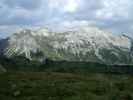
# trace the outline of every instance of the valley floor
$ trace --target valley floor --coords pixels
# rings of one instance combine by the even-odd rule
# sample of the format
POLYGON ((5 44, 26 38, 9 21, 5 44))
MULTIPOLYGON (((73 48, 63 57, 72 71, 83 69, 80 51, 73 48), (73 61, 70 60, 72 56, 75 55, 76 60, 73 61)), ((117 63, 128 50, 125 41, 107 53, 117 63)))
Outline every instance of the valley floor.
POLYGON ((6 73, 0 74, 0 100, 133 100, 133 80, 132 76, 128 75, 122 75, 106 74, 102 74, 96 73, 98 74, 93 73, 85 75, 79 74, 64 73, 46 72, 10 72, 6 73))

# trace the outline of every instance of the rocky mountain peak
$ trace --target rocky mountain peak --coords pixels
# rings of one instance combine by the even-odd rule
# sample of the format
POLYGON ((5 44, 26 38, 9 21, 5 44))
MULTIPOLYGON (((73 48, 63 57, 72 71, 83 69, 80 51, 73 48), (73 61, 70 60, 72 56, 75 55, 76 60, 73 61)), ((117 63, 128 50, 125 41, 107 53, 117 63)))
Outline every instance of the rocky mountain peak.
POLYGON ((9 37, 8 42, 9 45, 5 48, 5 55, 9 57, 15 56, 18 55, 23 55, 27 58, 31 60, 39 59, 40 61, 40 57, 44 59, 45 58, 47 58, 52 60, 56 60, 77 61, 90 61, 102 63, 111 64, 133 64, 133 57, 131 51, 132 44, 131 39, 127 37, 122 35, 120 36, 113 35, 112 33, 102 30, 96 27, 82 27, 78 28, 74 28, 70 30, 63 32, 52 32, 45 28, 43 29, 39 29, 34 31, 30 30, 24 30, 9 37), (38 57, 38 53, 39 54, 43 55, 38 57))

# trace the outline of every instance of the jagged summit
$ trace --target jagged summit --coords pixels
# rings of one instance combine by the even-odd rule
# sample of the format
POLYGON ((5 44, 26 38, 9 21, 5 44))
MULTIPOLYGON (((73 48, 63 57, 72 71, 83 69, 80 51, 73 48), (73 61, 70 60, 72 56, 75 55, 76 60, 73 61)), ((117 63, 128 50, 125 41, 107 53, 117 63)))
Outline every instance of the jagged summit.
POLYGON ((132 49, 132 44, 131 39, 123 35, 119 36, 116 36, 106 31, 104 31, 96 27, 92 27, 84 26, 86 27, 81 27, 70 29, 64 32, 54 32, 47 30, 49 29, 44 28, 32 31, 33 30, 24 30, 17 33, 16 33, 10 37, 9 36, 8 43, 9 44, 5 49, 5 50, 4 54, 8 57, 12 57, 18 55, 23 55, 27 58, 31 60, 37 60, 41 61, 47 58, 58 61, 58 60, 75 61, 89 61, 102 63, 111 64, 133 64, 132 49))

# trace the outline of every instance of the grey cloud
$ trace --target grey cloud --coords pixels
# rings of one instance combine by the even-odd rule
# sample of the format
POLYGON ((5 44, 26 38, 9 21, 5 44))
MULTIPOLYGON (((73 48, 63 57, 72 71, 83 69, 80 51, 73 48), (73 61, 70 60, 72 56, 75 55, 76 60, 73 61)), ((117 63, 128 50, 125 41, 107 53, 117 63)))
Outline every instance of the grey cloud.
POLYGON ((4 2, 3 0, 4 4, 10 8, 22 7, 22 8, 26 9, 30 9, 31 10, 39 8, 41 4, 42 0, 4 0, 4 2))
MULTIPOLYGON (((103 28, 108 29, 115 33, 115 32, 122 33, 120 32, 132 33, 133 30, 131 26, 133 25, 133 4, 132 0, 112 0, 112 1, 120 3, 118 6, 112 5, 111 6, 109 0, 81 0, 82 2, 78 8, 78 10, 72 13, 70 12, 63 12, 63 8, 62 7, 67 5, 61 5, 60 7, 53 9, 52 10, 49 6, 49 0, 1 0, 0 5, 0 26, 7 25, 14 25, 23 26, 28 25, 32 26, 37 25, 43 26, 50 24, 58 24, 65 21, 73 22, 74 21, 78 21, 95 22, 94 24, 99 27, 103 28), (106 8, 104 1, 108 1, 108 2, 110 6, 109 8, 106 8), (102 15, 99 17, 97 14, 98 10, 102 12, 102 15), (126 2, 126 4, 122 5, 121 4, 122 1, 126 2), (110 7, 113 7, 114 10, 112 11, 111 12, 110 7), (113 14, 112 16, 108 15, 108 14, 112 13, 113 14), (123 11, 119 11, 120 9, 124 9, 123 11)), ((59 0, 57 0, 58 3, 59 0)))

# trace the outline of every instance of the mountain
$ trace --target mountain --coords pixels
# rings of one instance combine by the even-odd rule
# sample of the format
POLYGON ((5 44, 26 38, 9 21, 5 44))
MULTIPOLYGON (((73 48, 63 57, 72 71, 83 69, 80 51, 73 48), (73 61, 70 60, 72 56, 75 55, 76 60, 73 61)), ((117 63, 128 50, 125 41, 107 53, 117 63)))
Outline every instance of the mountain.
POLYGON ((133 43, 131 38, 124 35, 117 36, 113 34, 95 27, 94 27, 84 26, 86 27, 82 27, 68 30, 69 31, 61 32, 54 32, 44 28, 45 29, 39 29, 35 31, 29 30, 23 30, 17 33, 15 33, 7 39, 5 40, 1 40, 0 43, 0 53, 9 58, 12 58, 16 56, 23 56, 29 59, 29 60, 38 61, 42 62, 48 59, 55 61, 60 61, 64 60, 65 61, 94 62, 102 63, 112 65, 132 65, 133 63, 133 55, 132 57, 133 51, 133 43))
POLYGON ((4 50, 8 45, 8 38, 6 39, 0 39, 0 54, 1 56, 4 52, 4 50))

